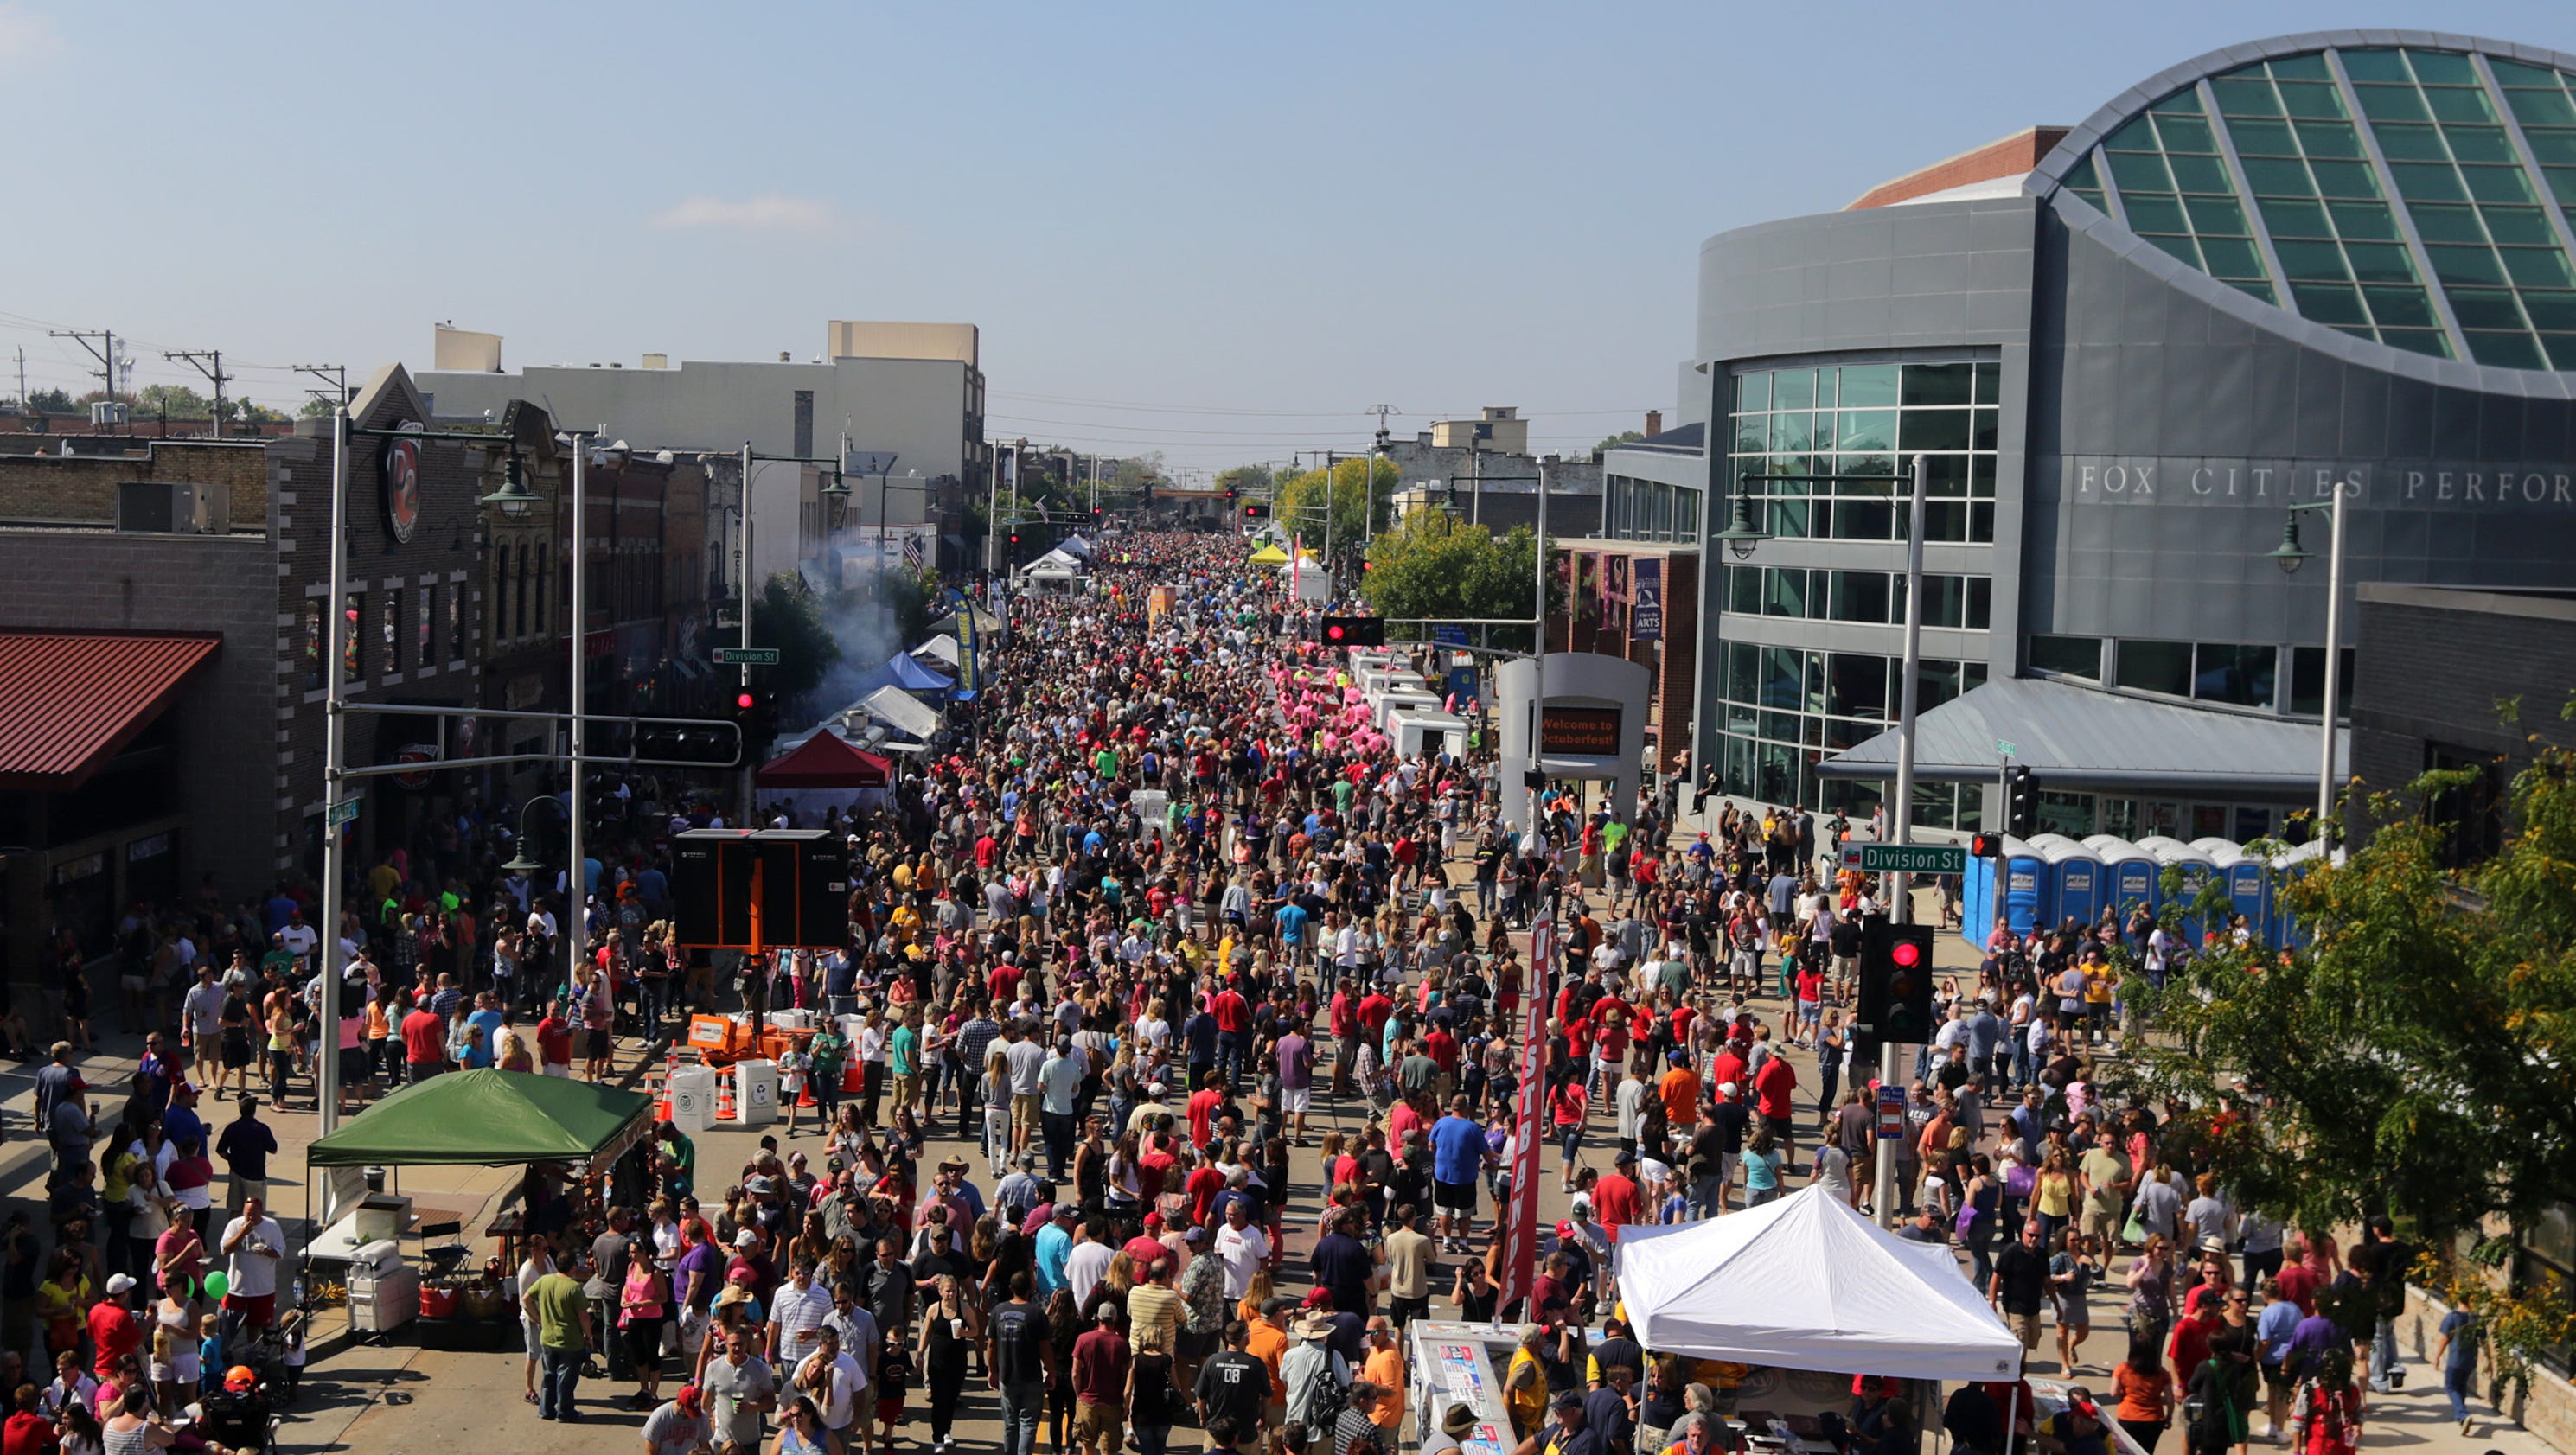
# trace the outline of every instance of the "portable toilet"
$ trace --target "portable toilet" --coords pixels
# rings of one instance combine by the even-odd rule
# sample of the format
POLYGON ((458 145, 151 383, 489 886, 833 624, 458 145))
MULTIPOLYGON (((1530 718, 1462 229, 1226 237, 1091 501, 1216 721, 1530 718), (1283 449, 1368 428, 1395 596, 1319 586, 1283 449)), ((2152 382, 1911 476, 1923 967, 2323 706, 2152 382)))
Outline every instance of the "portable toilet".
POLYGON ((2152 915, 2162 906, 2160 866, 2152 855, 2117 835, 2099 834, 2088 837, 2082 842, 2101 862, 2100 891, 2103 903, 2114 910, 2124 923, 2135 907, 2143 904, 2152 915))
POLYGON ((2274 947, 2287 948, 2305 945, 2309 939, 2308 931, 2289 911, 2280 892, 2290 882, 2302 877, 2325 858, 2322 843, 2312 840, 2274 856, 2270 862, 2266 890, 2267 939, 2274 947))
POLYGON ((1373 696, 1370 703, 1372 716, 1378 729, 1392 736, 1395 730, 1392 724, 1395 713, 1442 712, 1442 699, 1427 692, 1407 689, 1386 691, 1373 696))
POLYGON ((2101 856, 2084 844, 2058 835, 2041 835, 2031 843, 2053 866, 2053 893, 2049 907, 2049 923, 2054 926, 2071 921, 2089 925, 2100 916, 2105 900, 2105 866, 2101 856))
POLYGON ((1462 718, 1434 710, 1390 709, 1386 716, 1384 729, 1393 740, 1395 750, 1399 757, 1426 757, 1444 753, 1464 758, 1469 724, 1462 718))
POLYGON ((2245 917, 2251 935, 2261 939, 2267 935, 2266 890, 2267 865, 2261 858, 2247 853, 2243 847, 2230 840, 2214 837, 2205 837, 2192 841, 2191 847, 2210 855, 2237 913, 2245 917))
POLYGON ((2023 840, 2007 836, 1998 865, 2001 887, 1996 908, 2016 935, 2028 936, 2034 928, 2048 925, 2049 903, 2053 893, 2054 867, 2044 854, 2023 840))
POLYGON ((1985 954, 1987 937, 1992 933, 1995 915, 1996 860, 1971 854, 1966 860, 1961 892, 1961 936, 1981 958, 1985 954))
POLYGON ((2181 929, 2186 944, 2198 952, 2206 927, 2190 907, 2217 871, 2215 860, 2206 852, 2169 836, 2154 835, 2137 840, 2138 847, 2153 855, 2159 866, 2180 869, 2180 885, 2168 898, 2182 910, 2181 929))

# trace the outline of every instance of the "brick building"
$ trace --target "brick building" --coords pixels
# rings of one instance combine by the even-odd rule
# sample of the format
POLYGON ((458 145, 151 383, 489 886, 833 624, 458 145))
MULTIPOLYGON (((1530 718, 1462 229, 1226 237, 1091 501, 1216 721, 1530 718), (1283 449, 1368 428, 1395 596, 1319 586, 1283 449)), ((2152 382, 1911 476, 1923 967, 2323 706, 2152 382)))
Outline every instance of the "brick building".
POLYGON ((1551 537, 1552 568, 1571 608, 1549 618, 1547 650, 1600 653, 1644 665, 1653 675, 1646 743, 1655 772, 1681 773, 1688 767, 1700 619, 1699 556, 1696 548, 1622 540, 1561 540, 1551 537))

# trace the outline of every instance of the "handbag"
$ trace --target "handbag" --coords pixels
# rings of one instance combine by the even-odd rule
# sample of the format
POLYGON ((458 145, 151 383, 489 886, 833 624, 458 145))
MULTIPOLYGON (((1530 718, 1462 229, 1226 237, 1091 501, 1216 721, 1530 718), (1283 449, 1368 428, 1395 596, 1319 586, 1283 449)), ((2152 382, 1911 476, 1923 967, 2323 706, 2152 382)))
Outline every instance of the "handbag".
POLYGON ((2128 1244, 2143 1247, 2147 1236, 2138 1211, 2133 1208, 2122 1232, 2122 1240, 2128 1244))
POLYGON ((2016 1198, 2028 1198, 2035 1191, 2037 1167, 2027 1164, 2017 1163, 2006 1170, 2003 1185, 2007 1195, 2016 1198))

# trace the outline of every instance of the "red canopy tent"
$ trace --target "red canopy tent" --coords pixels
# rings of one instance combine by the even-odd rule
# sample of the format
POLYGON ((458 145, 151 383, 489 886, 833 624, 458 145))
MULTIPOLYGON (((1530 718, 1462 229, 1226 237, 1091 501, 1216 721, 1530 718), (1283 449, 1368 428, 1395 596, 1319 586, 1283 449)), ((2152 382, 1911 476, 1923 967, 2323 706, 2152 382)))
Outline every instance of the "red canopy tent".
POLYGON ((892 782, 892 765, 888 759, 859 750, 832 732, 820 730, 804 744, 758 769, 755 786, 765 789, 839 789, 884 787, 892 782))

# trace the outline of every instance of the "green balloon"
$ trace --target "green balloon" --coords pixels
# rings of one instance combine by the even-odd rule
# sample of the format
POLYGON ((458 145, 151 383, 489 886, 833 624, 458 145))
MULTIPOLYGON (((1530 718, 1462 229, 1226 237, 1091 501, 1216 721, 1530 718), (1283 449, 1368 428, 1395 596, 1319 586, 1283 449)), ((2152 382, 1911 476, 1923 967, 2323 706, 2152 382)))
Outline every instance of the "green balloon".
POLYGON ((227 1274, 222 1271, 216 1271, 207 1275, 205 1282, 206 1293, 211 1297, 219 1299, 227 1295, 229 1284, 227 1274))

